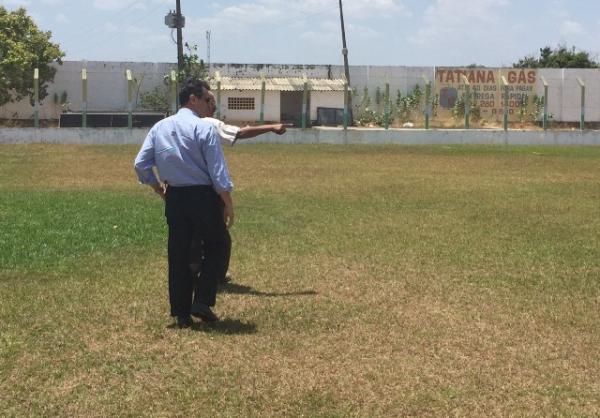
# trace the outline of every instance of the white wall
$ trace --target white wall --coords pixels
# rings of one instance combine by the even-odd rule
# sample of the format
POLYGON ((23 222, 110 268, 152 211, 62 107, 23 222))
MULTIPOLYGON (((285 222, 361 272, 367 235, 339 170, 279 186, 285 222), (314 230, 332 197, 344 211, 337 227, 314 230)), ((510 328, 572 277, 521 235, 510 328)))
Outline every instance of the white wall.
MULTIPOLYGON (((56 119, 62 108, 53 102, 53 96, 55 92, 60 96, 63 92, 67 92, 67 100, 72 111, 82 111, 82 93, 81 70, 86 66, 88 81, 88 111, 126 112, 128 107, 127 102, 127 89, 126 70, 130 68, 140 87, 139 93, 152 90, 155 86, 163 84, 163 75, 168 74, 175 64, 157 63, 97 62, 66 61, 61 65, 56 65, 57 71, 54 81, 48 88, 49 95, 40 103, 40 119, 56 119)), ((33 111, 27 99, 18 103, 8 104, 0 108, 0 118, 12 118, 16 112, 19 119, 32 118, 33 111)), ((134 99, 139 99, 139 95, 134 94, 134 99)))
MULTIPOLYGON (((260 120, 261 91, 228 91, 221 91, 221 115, 222 119, 230 123, 254 123, 260 120), (255 110, 232 110, 228 109, 228 97, 253 97, 255 100, 255 110)), ((264 121, 279 121, 280 117, 280 97, 279 92, 267 91, 265 94, 265 98, 264 121)))
MULTIPOLYGON (((313 129, 290 129, 283 136, 270 133, 239 142, 236 147, 251 146, 256 143, 305 144, 387 144, 410 145, 441 144, 482 144, 502 146, 507 145, 579 145, 600 146, 600 131, 588 131, 584 132, 574 131, 528 131, 510 130, 506 132, 499 130, 467 130, 453 129, 449 130, 397 129, 388 129, 352 128, 345 131, 340 128, 315 128, 313 129)), ((141 144, 149 129, 101 128, 103 129, 61 128, 38 129, 34 128, 0 128, 0 144, 52 143, 67 144, 141 144)))
MULTIPOLYGON (((163 76, 176 66, 169 63, 86 62, 67 61, 61 66, 57 66, 58 70, 54 82, 49 88, 49 96, 41 103, 40 114, 41 119, 55 119, 60 111, 60 106, 53 104, 53 94, 66 91, 73 111, 81 111, 81 70, 85 65, 88 70, 88 86, 89 92, 88 111, 100 111, 123 112, 127 111, 127 84, 124 71, 131 68, 137 80, 141 81, 140 93, 151 90, 154 86, 162 85, 163 76)), ((538 74, 544 75, 549 83, 549 109, 557 121, 580 121, 580 95, 576 77, 581 77, 586 84, 586 121, 600 121, 600 69, 575 70, 541 69, 538 74)), ((350 66, 350 75, 352 86, 356 88, 360 96, 364 87, 368 87, 370 96, 374 97, 377 86, 383 91, 387 81, 390 85, 390 93, 394 99, 398 88, 404 96, 417 85, 424 86, 423 75, 427 76, 429 80, 434 80, 435 67, 367 66, 350 66)), ((224 76, 259 76, 264 75, 268 77, 303 76, 323 78, 340 78, 344 73, 342 65, 282 65, 260 64, 213 64, 211 68, 213 72, 218 71, 224 76)), ((28 119, 32 117, 33 111, 27 100, 17 103, 10 104, 0 107, 0 118, 28 119)), ((280 106, 278 93, 276 97, 267 98, 265 120, 279 120, 280 106)), ((234 117, 243 117, 250 121, 258 120, 259 108, 255 115, 249 113, 234 117)), ((542 82, 538 80, 537 93, 543 94, 542 82)), ((260 92, 248 94, 258 95, 257 105, 260 105, 260 92)), ((311 106, 311 118, 316 108, 311 106)), ((314 98, 312 104, 317 104, 314 98)))
POLYGON ((310 120, 317 120, 317 107, 344 108, 344 92, 324 92, 314 91, 311 92, 310 111, 310 120))

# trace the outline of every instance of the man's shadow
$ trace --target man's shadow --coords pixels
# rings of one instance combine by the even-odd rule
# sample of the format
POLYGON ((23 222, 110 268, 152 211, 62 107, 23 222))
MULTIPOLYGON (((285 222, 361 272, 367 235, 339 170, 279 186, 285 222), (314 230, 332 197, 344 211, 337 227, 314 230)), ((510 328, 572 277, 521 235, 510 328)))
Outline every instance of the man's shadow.
MULTIPOLYGON (((219 321, 211 323, 195 320, 190 329, 193 331, 211 333, 217 333, 227 335, 236 335, 253 334, 257 332, 257 327, 255 323, 243 322, 237 319, 224 319, 219 321)), ((292 292, 265 292, 256 290, 249 286, 232 283, 219 284, 219 292, 227 294, 244 294, 258 296, 275 297, 298 296, 309 296, 319 294, 315 291, 311 290, 292 292)), ((178 326, 174 324, 167 328, 175 328, 178 326)))
POLYGON ((219 285, 219 292, 227 294, 245 294, 257 296, 275 297, 296 296, 308 296, 315 295, 318 293, 316 291, 310 290, 291 292, 265 292, 256 290, 249 286, 233 283, 226 283, 219 285))
MULTIPOLYGON (((227 335, 236 335, 253 334, 257 332, 257 326, 253 323, 248 323, 235 319, 225 319, 215 322, 203 322, 197 319, 195 319, 191 327, 187 329, 194 331, 210 333, 217 333, 227 335)), ((167 326, 168 329, 179 329, 179 326, 175 322, 167 326)))
POLYGON ((243 322, 237 319, 223 319, 219 321, 210 323, 206 322, 194 322, 190 330, 211 333, 216 333, 226 335, 242 335, 253 334, 257 332, 257 327, 255 323, 243 322))

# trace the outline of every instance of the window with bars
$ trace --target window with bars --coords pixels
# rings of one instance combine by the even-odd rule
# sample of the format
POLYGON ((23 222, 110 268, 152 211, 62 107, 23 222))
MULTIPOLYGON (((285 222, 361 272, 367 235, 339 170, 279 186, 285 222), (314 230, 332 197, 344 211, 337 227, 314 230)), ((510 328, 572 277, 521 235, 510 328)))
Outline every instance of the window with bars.
POLYGON ((228 110, 255 110, 255 97, 228 97, 228 110))

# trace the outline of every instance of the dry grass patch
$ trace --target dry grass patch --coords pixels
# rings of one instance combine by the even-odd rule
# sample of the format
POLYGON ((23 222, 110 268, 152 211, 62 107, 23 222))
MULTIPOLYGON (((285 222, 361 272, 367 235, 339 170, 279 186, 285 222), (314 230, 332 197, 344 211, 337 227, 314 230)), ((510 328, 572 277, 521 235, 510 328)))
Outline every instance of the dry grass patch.
POLYGON ((599 150, 590 148, 241 146, 226 150, 236 185, 237 221, 234 231, 233 283, 222 288, 216 310, 224 320, 215 326, 199 324, 188 330, 177 330, 168 316, 164 224, 161 202, 136 184, 132 168, 135 147, 42 146, 0 146, 0 209, 0 322, 0 402, 8 416, 198 416, 305 416, 596 416, 600 414, 600 289, 599 150))

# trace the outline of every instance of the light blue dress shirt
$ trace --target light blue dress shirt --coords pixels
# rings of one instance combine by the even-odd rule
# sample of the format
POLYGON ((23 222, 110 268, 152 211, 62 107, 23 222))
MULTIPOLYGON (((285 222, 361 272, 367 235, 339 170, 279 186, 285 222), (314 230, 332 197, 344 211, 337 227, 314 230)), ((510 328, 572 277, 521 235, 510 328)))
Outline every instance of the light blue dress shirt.
POLYGON ((217 130, 210 124, 202 120, 190 109, 183 107, 175 114, 156 123, 149 132, 135 160, 135 168, 139 181, 144 184, 159 183, 152 169, 155 165, 161 180, 172 186, 212 185, 216 192, 231 191, 233 187, 220 143, 220 137, 217 130))

